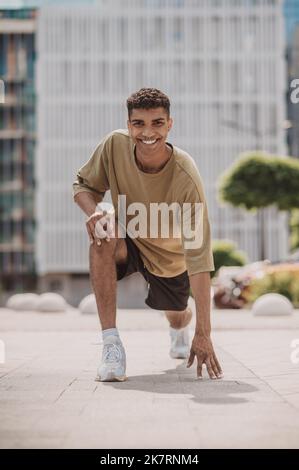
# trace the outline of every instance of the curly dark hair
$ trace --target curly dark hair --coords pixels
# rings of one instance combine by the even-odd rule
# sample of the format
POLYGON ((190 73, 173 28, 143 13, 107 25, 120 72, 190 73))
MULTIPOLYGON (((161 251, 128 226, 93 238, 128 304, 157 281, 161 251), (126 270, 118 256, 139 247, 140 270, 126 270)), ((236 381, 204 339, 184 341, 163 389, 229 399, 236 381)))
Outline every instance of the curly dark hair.
POLYGON ((167 95, 155 88, 141 88, 140 90, 132 94, 127 100, 127 106, 129 118, 131 117, 132 110, 137 108, 142 109, 151 109, 160 107, 164 108, 167 113, 168 117, 170 113, 170 101, 167 95))

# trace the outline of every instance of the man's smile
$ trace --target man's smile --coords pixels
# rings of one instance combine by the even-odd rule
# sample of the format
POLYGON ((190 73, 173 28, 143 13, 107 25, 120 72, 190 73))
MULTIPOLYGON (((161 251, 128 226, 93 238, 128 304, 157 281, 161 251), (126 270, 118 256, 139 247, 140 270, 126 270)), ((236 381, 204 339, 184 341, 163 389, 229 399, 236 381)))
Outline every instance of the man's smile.
POLYGON ((156 138, 156 139, 147 140, 143 139, 136 139, 143 144, 147 145, 148 146, 156 144, 159 140, 160 142, 160 138, 156 138))

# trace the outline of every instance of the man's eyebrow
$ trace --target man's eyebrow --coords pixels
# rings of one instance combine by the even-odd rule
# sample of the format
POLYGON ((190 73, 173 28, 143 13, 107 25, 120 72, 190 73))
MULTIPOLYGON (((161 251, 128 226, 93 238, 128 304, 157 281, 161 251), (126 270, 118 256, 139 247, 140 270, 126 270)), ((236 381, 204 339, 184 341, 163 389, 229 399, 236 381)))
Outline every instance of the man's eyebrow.
MULTIPOLYGON (((154 119, 153 118, 152 122, 164 121, 164 118, 162 117, 154 119)), ((141 119, 133 119, 132 122, 133 123, 138 122, 143 122, 141 123, 145 122, 141 119)))

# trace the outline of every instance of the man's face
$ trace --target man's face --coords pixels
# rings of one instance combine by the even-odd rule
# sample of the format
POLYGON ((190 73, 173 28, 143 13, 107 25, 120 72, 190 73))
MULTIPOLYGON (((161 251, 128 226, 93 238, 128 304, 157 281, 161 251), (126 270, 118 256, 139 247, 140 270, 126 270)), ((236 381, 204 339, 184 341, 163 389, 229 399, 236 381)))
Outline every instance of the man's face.
POLYGON ((130 135, 136 145, 137 149, 141 149, 142 153, 150 154, 165 150, 164 148, 168 133, 172 126, 173 122, 172 118, 168 118, 167 112, 164 108, 160 107, 159 108, 149 109, 133 109, 130 118, 127 122, 130 135))

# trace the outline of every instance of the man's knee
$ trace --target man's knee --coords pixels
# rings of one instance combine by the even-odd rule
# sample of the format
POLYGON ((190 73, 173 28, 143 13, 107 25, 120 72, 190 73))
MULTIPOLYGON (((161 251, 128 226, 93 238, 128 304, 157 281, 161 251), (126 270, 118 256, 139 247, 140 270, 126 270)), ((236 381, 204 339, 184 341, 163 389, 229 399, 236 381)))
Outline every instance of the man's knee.
POLYGON ((185 310, 179 311, 165 311, 166 316, 172 327, 175 328, 179 329, 184 327, 188 325, 191 320, 192 316, 192 310, 188 306, 185 310))

